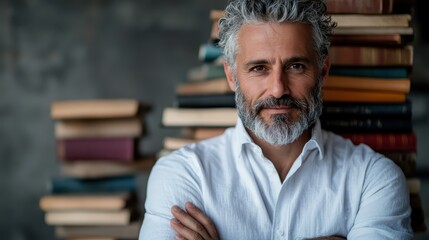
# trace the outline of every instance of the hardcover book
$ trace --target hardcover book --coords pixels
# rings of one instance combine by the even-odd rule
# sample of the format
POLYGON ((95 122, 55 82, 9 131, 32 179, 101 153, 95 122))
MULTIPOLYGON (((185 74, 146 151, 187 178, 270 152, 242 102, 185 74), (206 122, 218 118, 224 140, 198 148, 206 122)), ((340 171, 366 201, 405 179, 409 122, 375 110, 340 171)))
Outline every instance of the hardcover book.
POLYGON ((355 144, 359 144, 363 143, 369 146, 374 150, 378 152, 399 151, 405 151, 416 152, 417 145, 417 141, 416 136, 414 132, 407 133, 357 133, 341 134, 342 136, 351 140, 355 144))
POLYGON ((162 123, 164 126, 173 127, 225 127, 234 126, 236 122, 237 118, 237 113, 235 108, 173 108, 166 108, 163 110, 162 123))
POLYGON ((62 176, 71 177, 85 179, 103 178, 134 174, 137 174, 143 172, 149 172, 155 163, 156 161, 155 156, 151 156, 143 159, 137 159, 131 162, 121 162, 102 160, 96 160, 92 161, 88 160, 64 161, 62 162, 60 167, 62 176))
POLYGON ((126 137, 127 138, 84 138, 62 139, 57 139, 57 154, 58 158, 65 161, 80 160, 106 160, 130 162, 135 158, 135 139, 126 137))
POLYGON ((104 119, 88 119, 84 120, 80 119, 76 120, 60 120, 56 121, 55 128, 55 137, 59 139, 72 138, 104 138, 127 137, 131 137, 136 138, 141 136, 143 127, 142 120, 136 117, 130 118, 104 119))
POLYGON ((55 226, 55 236, 60 239, 81 238, 93 238, 97 237, 98 238, 105 237, 105 238, 109 237, 115 239, 137 239, 138 237, 142 222, 141 220, 136 220, 138 221, 133 221, 129 224, 122 226, 55 226))
POLYGON ((330 47, 329 51, 329 55, 330 59, 332 65, 345 66, 413 66, 413 47, 410 45, 408 45, 404 47, 381 47, 359 46, 334 46, 330 47))
POLYGON ((52 103, 51 108, 51 117, 56 120, 61 119, 83 119, 90 118, 88 119, 107 118, 119 118, 136 116, 138 112, 139 108, 139 101, 132 99, 119 99, 115 100, 73 100, 57 101, 52 103))
POLYGON ((121 209, 123 210, 111 211, 81 211, 77 210, 69 211, 50 211, 45 213, 45 221, 48 225, 77 226, 124 226, 130 224, 131 221, 137 217, 133 215, 133 210, 129 209, 121 209))
POLYGON ((86 179, 80 179, 69 177, 60 177, 54 178, 49 182, 48 189, 51 194, 78 193, 94 193, 117 192, 137 192, 136 175, 122 175, 124 176, 110 177, 106 178, 86 179))
POLYGON ((83 194, 66 194, 46 195, 41 198, 39 202, 40 208, 45 211, 84 210, 119 210, 123 209, 136 203, 137 200, 136 195, 130 192, 125 192, 121 193, 83 194))

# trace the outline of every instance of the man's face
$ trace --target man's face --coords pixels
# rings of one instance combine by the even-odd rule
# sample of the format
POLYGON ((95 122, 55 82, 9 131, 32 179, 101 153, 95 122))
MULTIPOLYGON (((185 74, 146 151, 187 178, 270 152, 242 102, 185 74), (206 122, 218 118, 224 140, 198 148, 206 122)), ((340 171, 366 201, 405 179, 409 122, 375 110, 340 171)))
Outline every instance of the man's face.
POLYGON ((235 75, 227 65, 226 70, 230 86, 236 90, 237 109, 244 125, 258 137, 274 145, 284 145, 295 141, 317 118, 320 114, 322 105, 321 98, 321 82, 328 69, 327 64, 321 71, 318 65, 316 52, 314 50, 311 28, 305 24, 295 23, 276 24, 272 23, 267 24, 248 24, 241 27, 238 34, 238 40, 239 48, 236 57, 236 71, 235 75))

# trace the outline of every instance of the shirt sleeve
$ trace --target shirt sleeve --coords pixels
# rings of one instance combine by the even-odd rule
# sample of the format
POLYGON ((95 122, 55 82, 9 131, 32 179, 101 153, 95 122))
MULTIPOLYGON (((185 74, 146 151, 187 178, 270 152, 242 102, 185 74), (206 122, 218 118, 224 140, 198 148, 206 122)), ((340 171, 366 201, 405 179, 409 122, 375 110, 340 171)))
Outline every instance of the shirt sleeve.
POLYGON ((380 240, 387 239, 412 239, 412 233, 410 219, 411 210, 409 202, 409 193, 405 177, 400 169, 390 160, 377 154, 377 159, 373 161, 367 167, 365 174, 364 181, 359 209, 353 226, 347 237, 348 240, 359 239, 376 239, 380 240))
POLYGON ((160 239, 174 239, 176 235, 175 231, 170 225, 170 220, 174 217, 171 213, 171 207, 176 204, 183 209, 186 202, 190 201, 200 208, 202 206, 201 195, 201 187, 197 172, 195 171, 196 167, 196 158, 190 153, 183 151, 178 151, 158 160, 151 172, 149 177, 147 189, 147 195, 145 205, 145 213, 142 227, 140 231, 139 240, 149 239, 153 240, 160 239))

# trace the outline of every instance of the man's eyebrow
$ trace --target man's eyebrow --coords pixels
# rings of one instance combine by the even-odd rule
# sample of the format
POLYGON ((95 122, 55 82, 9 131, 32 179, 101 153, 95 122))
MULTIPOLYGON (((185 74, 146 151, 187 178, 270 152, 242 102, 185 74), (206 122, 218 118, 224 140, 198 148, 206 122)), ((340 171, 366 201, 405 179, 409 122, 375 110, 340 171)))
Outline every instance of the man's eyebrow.
MULTIPOLYGON (((305 63, 309 63, 311 62, 309 58, 307 57, 295 56, 297 57, 292 57, 287 59, 283 59, 282 63, 287 65, 287 64, 299 62, 305 63)), ((262 65, 269 64, 271 61, 264 59, 258 59, 254 60, 251 60, 244 64, 245 67, 249 67, 257 65, 262 65)))
POLYGON ((243 65, 246 67, 246 68, 257 65, 264 65, 269 63, 269 61, 264 59, 255 59, 257 60, 253 60, 249 61, 243 65))

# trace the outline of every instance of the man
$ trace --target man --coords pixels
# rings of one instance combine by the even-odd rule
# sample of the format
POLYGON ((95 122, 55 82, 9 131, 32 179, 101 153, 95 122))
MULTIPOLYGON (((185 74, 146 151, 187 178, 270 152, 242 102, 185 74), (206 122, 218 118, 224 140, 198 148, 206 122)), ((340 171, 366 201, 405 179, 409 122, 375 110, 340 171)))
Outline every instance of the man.
POLYGON ((239 117, 237 125, 218 137, 187 146, 158 161, 151 174, 148 184, 145 219, 140 234, 141 239, 254 239, 411 239, 409 197, 404 176, 399 168, 389 160, 364 145, 355 146, 348 140, 321 129, 319 120, 322 104, 321 87, 330 67, 328 56, 329 36, 334 25, 326 14, 326 6, 322 0, 237 0, 230 2, 219 25, 220 45, 223 49, 226 62, 224 66, 229 85, 236 93, 236 100, 239 117))

